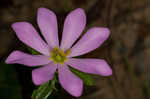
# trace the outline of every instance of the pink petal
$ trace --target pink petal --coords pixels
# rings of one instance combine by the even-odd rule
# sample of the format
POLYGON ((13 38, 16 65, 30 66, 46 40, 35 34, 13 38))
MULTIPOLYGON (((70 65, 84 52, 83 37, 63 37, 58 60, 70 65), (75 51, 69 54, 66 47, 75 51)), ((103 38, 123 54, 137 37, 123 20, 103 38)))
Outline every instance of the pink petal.
POLYGON ((50 47, 54 47, 58 46, 57 47, 59 46, 58 35, 58 33, 57 20, 56 16, 52 11, 45 8, 39 8, 38 11, 37 21, 40 28, 42 34, 46 40, 50 47))
POLYGON ((84 28, 86 23, 86 19, 85 12, 84 13, 83 9, 79 8, 75 10, 70 13, 67 17, 64 23, 63 35, 62 36, 61 48, 65 50, 71 47, 74 42, 75 42, 82 32, 84 28))
POLYGON ((109 34, 109 29, 107 28, 102 28, 94 27, 96 28, 92 28, 89 30, 87 32, 77 43, 77 44, 74 45, 71 49, 71 53, 69 57, 72 57, 82 55, 87 53, 97 48, 108 38, 109 34))
POLYGON ((70 58, 66 63, 74 68, 79 70, 83 72, 94 74, 102 75, 103 76, 107 76, 112 75, 112 71, 108 64, 107 65, 106 61, 98 59, 80 59, 70 58))
POLYGON ((42 55, 31 55, 24 53, 20 51, 15 51, 11 53, 8 57, 5 62, 8 64, 13 64, 11 63, 15 64, 15 63, 19 64, 23 64, 29 66, 35 66, 44 65, 49 63, 52 62, 48 59, 49 57, 42 55))
POLYGON ((40 85, 45 83, 49 81, 50 80, 52 80, 55 72, 57 68, 57 65, 52 63, 48 64, 44 66, 37 69, 34 69, 32 72, 32 79, 34 84, 36 85, 40 85))
POLYGON ((61 65, 58 66, 58 70, 59 76, 58 74, 59 78, 59 81, 62 87, 69 93, 73 96, 79 97, 82 93, 83 85, 83 83, 81 79, 76 76, 69 70, 68 66, 64 65, 63 66, 61 65))
POLYGON ((16 33, 16 34, 20 40, 29 46, 36 50, 45 55, 49 55, 49 49, 47 45, 41 38, 38 34, 37 32, 31 24, 27 22, 17 22, 13 24, 12 23, 12 27, 16 33))

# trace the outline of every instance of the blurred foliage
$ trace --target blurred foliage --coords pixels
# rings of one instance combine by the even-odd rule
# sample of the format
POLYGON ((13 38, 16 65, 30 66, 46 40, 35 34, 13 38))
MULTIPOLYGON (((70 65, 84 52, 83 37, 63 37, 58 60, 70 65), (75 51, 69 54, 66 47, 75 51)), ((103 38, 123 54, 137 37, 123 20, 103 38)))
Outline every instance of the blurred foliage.
POLYGON ((5 64, 3 58, 0 62, 0 99, 22 99, 21 88, 21 86, 18 80, 16 72, 13 66, 15 65, 11 65, 5 64))

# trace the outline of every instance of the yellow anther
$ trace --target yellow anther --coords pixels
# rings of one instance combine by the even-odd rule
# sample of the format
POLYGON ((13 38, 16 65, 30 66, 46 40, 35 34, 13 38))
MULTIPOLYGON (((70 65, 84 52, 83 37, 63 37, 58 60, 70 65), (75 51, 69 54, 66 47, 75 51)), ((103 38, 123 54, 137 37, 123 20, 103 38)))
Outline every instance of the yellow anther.
POLYGON ((65 53, 66 56, 70 55, 71 51, 70 49, 67 49, 65 53))

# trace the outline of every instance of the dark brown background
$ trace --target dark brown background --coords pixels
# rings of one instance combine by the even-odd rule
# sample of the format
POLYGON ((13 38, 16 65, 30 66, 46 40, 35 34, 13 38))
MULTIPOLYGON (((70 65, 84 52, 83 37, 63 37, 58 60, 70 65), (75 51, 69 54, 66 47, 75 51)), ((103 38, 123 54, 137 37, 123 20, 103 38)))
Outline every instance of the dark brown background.
MULTIPOLYGON (((113 70, 113 75, 110 77, 104 77, 94 76, 95 80, 95 86, 83 86, 85 87, 83 95, 79 98, 72 97, 63 91, 63 99, 150 99, 150 0, 1 0, 0 7, 0 58, 6 57, 12 51, 16 49, 25 50, 23 44, 19 41, 11 27, 11 23, 18 21, 26 21, 30 22, 39 30, 37 26, 36 20, 37 8, 41 7, 45 7, 53 10, 56 14, 58 19, 59 29, 59 34, 61 35, 64 20, 67 14, 73 9, 81 7, 85 10, 87 17, 87 26, 85 31, 91 27, 96 26, 105 26, 110 28, 111 34, 108 40, 99 48, 94 51, 81 57, 102 58, 107 60, 113 70)), ((31 80, 31 69, 24 67, 18 66, 14 66, 21 87, 20 89, 23 99, 30 99, 31 94, 34 87, 31 80)), ((5 99, 5 97, 0 95, 1 99, 5 99)))

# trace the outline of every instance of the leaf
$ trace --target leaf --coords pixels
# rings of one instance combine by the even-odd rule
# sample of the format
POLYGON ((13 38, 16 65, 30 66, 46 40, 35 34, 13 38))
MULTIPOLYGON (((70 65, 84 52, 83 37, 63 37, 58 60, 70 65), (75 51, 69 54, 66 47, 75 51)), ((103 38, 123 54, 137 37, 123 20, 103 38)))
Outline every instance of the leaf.
MULTIPOLYGON (((53 90, 56 90, 55 85, 57 78, 56 80, 56 76, 54 76, 53 80, 50 81, 42 85, 37 89, 33 91, 32 95, 32 99, 46 99, 52 94, 53 90)), ((35 55, 41 54, 40 53, 33 49, 27 46, 28 51, 32 54, 35 55)))
POLYGON ((76 75, 82 79, 85 85, 91 86, 94 85, 94 80, 90 74, 87 74, 83 72, 79 71, 75 69, 70 66, 70 70, 76 75))
POLYGON ((0 98, 3 99, 22 99, 21 92, 21 86, 18 80, 16 72, 14 68, 14 65, 5 64, 3 58, 0 62, 0 90, 1 88, 0 93, 0 98))
POLYGON ((56 78, 57 77, 54 77, 54 79, 49 82, 46 83, 42 85, 37 89, 33 92, 32 97, 32 99, 46 99, 52 94, 53 90, 57 89, 55 88, 56 78))

